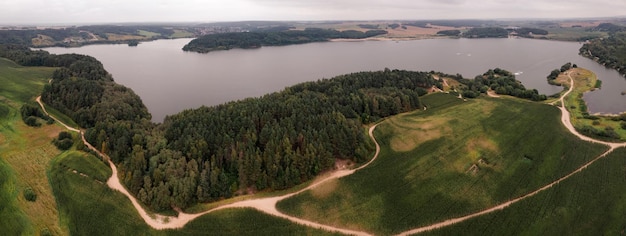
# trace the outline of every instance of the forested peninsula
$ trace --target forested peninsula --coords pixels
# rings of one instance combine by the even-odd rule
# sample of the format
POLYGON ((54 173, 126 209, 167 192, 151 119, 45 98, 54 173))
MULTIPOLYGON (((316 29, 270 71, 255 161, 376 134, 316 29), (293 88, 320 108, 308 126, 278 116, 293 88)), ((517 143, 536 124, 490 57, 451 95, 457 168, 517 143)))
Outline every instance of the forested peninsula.
POLYGON ((241 32, 205 35, 197 38, 193 40, 183 47, 183 51, 191 51, 203 53, 219 50, 227 50, 235 48, 241 48, 245 49, 258 48, 264 46, 280 46, 296 44, 301 44, 315 42, 321 42, 328 41, 332 39, 360 39, 372 37, 388 33, 384 30, 369 30, 365 32, 354 30, 350 30, 340 31, 332 29, 308 28, 302 30, 267 31, 249 32, 241 32))
POLYGON ((622 75, 626 75, 626 31, 626 27, 613 28, 616 32, 612 32, 608 38, 594 39, 584 44, 580 49, 580 54, 591 59, 595 60, 599 63, 616 70, 622 75))

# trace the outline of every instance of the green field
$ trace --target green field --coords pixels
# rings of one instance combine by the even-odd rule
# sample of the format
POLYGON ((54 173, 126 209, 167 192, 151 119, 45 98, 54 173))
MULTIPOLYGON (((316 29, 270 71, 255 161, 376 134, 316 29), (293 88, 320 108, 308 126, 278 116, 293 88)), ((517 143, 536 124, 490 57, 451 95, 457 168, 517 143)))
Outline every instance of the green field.
POLYGON ((148 31, 142 30, 138 30, 138 33, 143 36, 147 38, 152 38, 157 37, 162 35, 159 33, 148 31))
POLYGON ((582 39, 607 37, 608 33, 604 32, 590 31, 586 28, 578 28, 552 27, 550 28, 543 28, 549 32, 549 33, 546 37, 553 40, 572 41, 579 41, 582 39))
POLYGON ((381 146, 381 155, 372 165, 354 174, 278 203, 279 209, 289 214, 332 225, 386 235, 473 213, 535 190, 571 172, 602 153, 607 147, 582 142, 567 131, 560 122, 560 112, 556 107, 504 97, 498 98, 482 97, 464 102, 448 94, 434 94, 423 97, 422 101, 429 109, 425 111, 417 111, 393 117, 380 124, 374 133, 381 146))
POLYGON ((622 148, 599 160, 591 166, 554 187, 513 205, 509 208, 469 220, 461 223, 423 234, 424 235, 624 235, 626 231, 626 222, 623 217, 626 210, 626 180, 625 176, 626 166, 626 149, 622 148))
POLYGON ((63 128, 55 125, 45 125, 39 128, 28 127, 22 121, 19 110, 23 103, 33 102, 35 97, 39 94, 55 68, 31 67, 23 67, 1 57, 0 59, 0 187, 0 201, 3 205, 0 209, 0 232, 16 235, 22 234, 31 235, 46 231, 55 234, 67 234, 58 224, 59 217, 55 205, 54 197, 46 177, 46 170, 48 162, 60 152, 50 142, 63 128), (23 195, 24 190, 28 188, 32 189, 38 196, 34 202, 26 201, 23 195))
POLYGON ((175 29, 174 30, 175 33, 170 36, 172 38, 189 38, 194 36, 194 34, 187 31, 175 29))

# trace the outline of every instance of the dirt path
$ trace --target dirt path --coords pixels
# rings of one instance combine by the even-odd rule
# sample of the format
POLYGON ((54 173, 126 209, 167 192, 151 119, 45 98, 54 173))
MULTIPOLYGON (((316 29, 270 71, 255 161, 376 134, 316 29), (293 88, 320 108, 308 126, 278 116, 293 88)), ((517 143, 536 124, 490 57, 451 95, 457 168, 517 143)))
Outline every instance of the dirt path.
POLYGON ((489 97, 493 97, 495 98, 500 97, 496 92, 492 90, 488 90, 487 93, 487 94, 489 97))

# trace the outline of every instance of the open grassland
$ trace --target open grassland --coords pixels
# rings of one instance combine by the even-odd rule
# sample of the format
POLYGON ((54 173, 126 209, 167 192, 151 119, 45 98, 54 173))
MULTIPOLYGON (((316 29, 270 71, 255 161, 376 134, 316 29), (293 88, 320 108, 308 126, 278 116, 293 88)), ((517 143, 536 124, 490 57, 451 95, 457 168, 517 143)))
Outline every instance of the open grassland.
POLYGON ((4 160, 0 158, 0 200, 1 204, 0 211, 0 229, 3 234, 10 235, 31 234, 35 233, 32 224, 26 215, 19 207, 18 198, 21 193, 16 179, 15 178, 15 174, 9 165, 4 160))
POLYGON ((151 228, 144 223, 130 202, 122 194, 110 189, 101 179, 102 174, 110 176, 110 169, 96 157, 75 151, 71 151, 63 154, 51 162, 48 177, 56 198, 62 225, 66 227, 71 235, 149 235, 151 228))
MULTIPOLYGON (((571 41, 579 41, 582 39, 586 39, 606 37, 608 36, 608 33, 604 32, 592 31, 588 31, 588 28, 571 28, 564 27, 560 28, 544 28, 550 33, 544 37, 554 40, 571 41)), ((543 36, 538 36, 541 37, 543 36)))
POLYGON ((138 30, 138 34, 139 34, 147 38, 152 38, 157 37, 162 35, 159 33, 157 33, 149 31, 142 30, 138 30))
POLYGON ((626 199, 624 195, 626 191, 626 149, 622 148, 599 160, 588 168, 555 186, 530 198, 517 203, 506 209, 466 221, 461 223, 423 234, 424 235, 624 235, 626 231, 626 222, 623 215, 626 211, 626 199))
POLYGON ((157 231, 145 224, 127 198, 120 193, 112 190, 105 183, 111 173, 110 169, 102 162, 92 155, 76 151, 70 151, 64 153, 52 161, 49 173, 49 178, 57 199, 62 225, 66 226, 71 235, 279 235, 283 234, 296 235, 334 235, 327 232, 295 224, 283 219, 276 218, 251 209, 231 209, 219 211, 205 215, 191 222, 182 229, 176 230, 157 231))
MULTIPOLYGON (((620 136, 622 141, 626 141, 626 130, 621 128, 621 120, 613 118, 617 117, 597 116, 589 116, 587 108, 583 99, 583 94, 594 89, 597 81, 597 76, 591 71, 580 68, 575 68, 568 71, 568 74, 562 74, 557 78, 556 82, 570 86, 569 80, 569 75, 574 79, 574 90, 565 98, 566 107, 570 113, 572 125, 578 130, 582 130, 584 126, 591 127, 597 130, 604 130, 608 129, 612 130, 620 136)), ((594 138, 607 139, 606 137, 593 136, 594 138)))
POLYGON ((0 108, 0 149, 2 184, 0 191, 3 206, 0 212, 0 232, 16 232, 8 235, 16 235, 23 234, 32 235, 47 231, 54 234, 66 234, 66 232, 58 226, 59 219, 53 194, 46 177, 47 163, 60 152, 50 142, 63 128, 53 125, 45 125, 39 128, 28 127, 22 122, 19 111, 22 104, 32 102, 47 81, 54 68, 30 67, 23 67, 3 58, 0 58, 0 108), (32 189, 37 196, 34 202, 27 201, 22 193, 28 188, 32 189))
POLYGON ((21 104, 30 101, 34 101, 34 98, 42 91, 43 87, 54 70, 54 68, 38 67, 23 67, 18 65, 11 61, 4 58, 0 58, 0 99, 3 99, 3 103, 7 104, 16 108, 19 110, 21 104), (8 102, 4 100, 8 98, 8 102))
POLYGON ((326 224, 386 235, 472 213, 533 191, 571 172, 602 153, 607 147, 584 142, 569 133, 561 124, 559 110, 551 106, 506 97, 473 99, 465 102, 448 94, 434 94, 423 97, 422 101, 428 110, 408 113, 393 117, 385 121, 376 129, 375 134, 381 145, 381 153, 378 159, 368 167, 352 175, 329 183, 320 189, 331 188, 320 193, 312 190, 278 203, 279 210, 290 214, 326 224))
POLYGON ((107 39, 110 41, 116 41, 135 40, 143 40, 147 38, 146 36, 140 35, 129 35, 119 34, 107 33, 107 39))

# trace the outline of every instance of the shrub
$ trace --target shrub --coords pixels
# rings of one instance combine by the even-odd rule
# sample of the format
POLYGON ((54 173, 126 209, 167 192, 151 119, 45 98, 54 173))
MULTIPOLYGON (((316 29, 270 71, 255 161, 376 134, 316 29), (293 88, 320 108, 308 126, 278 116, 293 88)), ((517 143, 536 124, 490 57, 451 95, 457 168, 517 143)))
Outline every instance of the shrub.
POLYGON ((33 189, 29 187, 28 187, 24 189, 23 194, 24 198, 28 201, 32 202, 36 201, 37 197, 37 195, 33 189))
POLYGON ((29 116, 25 119, 24 120, 25 124, 32 127, 40 127, 41 125, 41 124, 37 119, 37 118, 33 116, 29 116))
POLYGON ((72 135, 68 132, 64 131, 59 133, 58 138, 55 139, 54 138, 53 143, 58 149, 63 150, 67 150, 71 148, 73 146, 74 142, 72 135))

